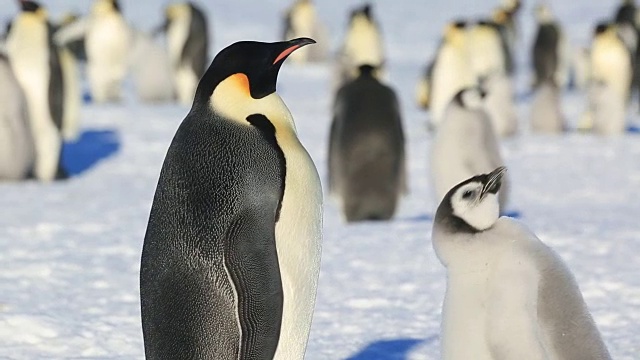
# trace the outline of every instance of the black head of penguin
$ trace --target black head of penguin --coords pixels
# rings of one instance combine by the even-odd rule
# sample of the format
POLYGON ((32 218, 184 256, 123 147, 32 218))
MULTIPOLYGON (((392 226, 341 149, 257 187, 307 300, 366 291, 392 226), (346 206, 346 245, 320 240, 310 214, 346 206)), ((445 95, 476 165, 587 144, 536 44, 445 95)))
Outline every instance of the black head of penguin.
POLYGON ((21 9, 24 12, 37 12, 41 7, 37 2, 26 0, 22 0, 20 1, 21 9))
POLYGON ((234 74, 244 74, 248 81, 249 92, 252 98, 259 99, 269 95, 275 92, 278 73, 283 61, 295 50, 306 45, 316 43, 311 38, 298 38, 293 40, 270 43, 247 41, 237 42, 220 51, 216 56, 202 78, 197 88, 194 103, 207 103, 217 85, 234 74))
POLYGON ((115 12, 119 13, 123 12, 121 10, 121 7, 118 0, 112 0, 113 7, 115 11, 115 12))
POLYGON ((598 23, 595 29, 595 35, 601 34, 605 32, 609 27, 609 23, 605 22, 600 22, 602 23, 598 23))
POLYGON ((360 15, 364 15, 367 19, 372 20, 372 9, 371 5, 368 3, 360 7, 355 9, 351 11, 350 19, 352 19, 357 16, 360 15))

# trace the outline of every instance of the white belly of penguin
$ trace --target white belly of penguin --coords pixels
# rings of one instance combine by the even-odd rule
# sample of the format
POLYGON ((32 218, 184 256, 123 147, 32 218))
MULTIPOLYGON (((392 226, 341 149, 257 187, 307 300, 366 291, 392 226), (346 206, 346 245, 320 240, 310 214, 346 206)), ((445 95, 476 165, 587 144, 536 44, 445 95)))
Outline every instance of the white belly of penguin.
POLYGON ((276 132, 278 143, 285 155, 286 170, 285 186, 279 220, 276 226, 276 243, 284 296, 284 304, 280 339, 274 359, 303 359, 307 342, 315 301, 320 264, 322 216, 322 192, 317 171, 309 155, 296 138, 288 134, 280 135, 276 132))
POLYGON ((492 360, 487 339, 487 314, 488 284, 489 270, 459 274, 448 274, 447 289, 443 306, 442 347, 442 358, 446 360, 492 360))

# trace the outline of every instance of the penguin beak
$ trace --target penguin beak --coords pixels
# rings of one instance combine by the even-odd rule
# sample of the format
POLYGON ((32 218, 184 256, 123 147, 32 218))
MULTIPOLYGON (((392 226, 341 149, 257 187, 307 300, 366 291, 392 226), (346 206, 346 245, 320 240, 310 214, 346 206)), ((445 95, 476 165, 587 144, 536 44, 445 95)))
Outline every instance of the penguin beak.
POLYGON ((316 43, 316 41, 312 39, 308 38, 299 38, 284 42, 286 47, 279 54, 274 60, 273 65, 275 65, 279 63, 288 57, 291 53, 300 48, 307 45, 316 43))
POLYGON ((484 197, 488 193, 497 194, 500 189, 501 185, 501 179, 506 172, 507 168, 503 166, 497 168, 487 175, 488 180, 483 187, 481 193, 481 197, 484 197))

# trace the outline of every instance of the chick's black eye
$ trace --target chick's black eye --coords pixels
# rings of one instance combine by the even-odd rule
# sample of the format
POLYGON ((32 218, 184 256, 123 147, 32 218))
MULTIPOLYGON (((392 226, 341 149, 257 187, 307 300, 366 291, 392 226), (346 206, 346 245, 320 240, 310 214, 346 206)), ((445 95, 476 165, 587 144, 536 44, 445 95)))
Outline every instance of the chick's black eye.
POLYGON ((468 190, 464 192, 462 196, 463 199, 468 199, 472 197, 473 193, 473 191, 468 190))

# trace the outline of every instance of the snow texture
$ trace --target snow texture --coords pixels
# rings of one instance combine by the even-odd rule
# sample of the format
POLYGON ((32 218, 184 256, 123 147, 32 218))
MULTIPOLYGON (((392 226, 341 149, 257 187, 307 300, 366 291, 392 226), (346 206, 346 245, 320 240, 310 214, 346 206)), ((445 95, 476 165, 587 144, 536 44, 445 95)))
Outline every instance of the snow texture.
MULTIPOLYGON (((189 109, 178 105, 144 105, 138 102, 128 81, 122 105, 84 105, 81 113, 82 135, 78 142, 65 146, 65 162, 75 175, 68 181, 43 184, 32 182, 0 184, 0 359, 143 359, 138 286, 139 258, 152 199, 164 154, 178 125, 189 109)), ((428 178, 430 137, 426 130, 427 114, 418 110, 414 102, 414 89, 427 61, 432 57, 445 23, 453 18, 487 15, 498 0, 408 1, 375 1, 373 9, 381 24, 387 53, 389 83, 400 93, 407 143, 410 194, 403 199, 395 221, 345 225, 334 203, 326 200, 323 253, 318 299, 306 359, 439 359, 440 310, 445 288, 445 271, 435 256, 429 237, 436 204, 428 178)), ((554 136, 531 135, 521 120, 521 134, 501 143, 512 182, 511 207, 521 214, 521 220, 562 256, 574 273, 613 359, 640 359, 640 137, 636 134, 605 138, 576 133, 554 136)), ((295 117, 301 141, 310 152, 325 182, 331 101, 329 64, 300 66, 284 65, 279 82, 279 92, 295 117)), ((212 55, 223 47, 238 40, 276 41, 282 27, 281 15, 289 2, 284 0, 200 1, 211 17, 212 55)), ((575 46, 588 46, 593 24, 613 14, 618 1, 559 1, 553 1, 553 9, 575 46)), ((528 60, 534 29, 530 1, 526 1, 520 19, 516 90, 518 94, 517 110, 520 120, 529 118, 531 72, 528 60)), ((328 24, 334 50, 344 32, 348 10, 361 1, 317 0, 319 17, 328 24)), ((127 20, 143 31, 161 23, 163 1, 120 0, 127 20)), ((570 126, 575 126, 585 106, 584 94, 568 91, 563 94, 562 105, 570 126)), ((72 0, 48 0, 47 5, 54 19, 71 9, 85 14, 92 2, 72 0)), ((7 1, 0 9, 0 20, 9 20, 18 10, 7 1)))

